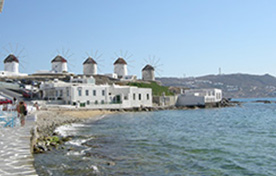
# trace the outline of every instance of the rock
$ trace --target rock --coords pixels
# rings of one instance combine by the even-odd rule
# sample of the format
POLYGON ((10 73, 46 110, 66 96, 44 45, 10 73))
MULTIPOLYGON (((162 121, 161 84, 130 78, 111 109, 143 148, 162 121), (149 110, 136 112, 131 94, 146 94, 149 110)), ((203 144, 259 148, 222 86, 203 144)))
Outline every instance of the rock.
POLYGON ((256 100, 258 101, 254 101, 258 103, 271 104, 272 102, 268 100, 256 100))
POLYGON ((87 152, 86 154, 85 152, 85 157, 91 157, 92 155, 92 154, 87 152))
POLYGON ((66 150, 68 151, 74 151, 75 149, 76 148, 71 147, 66 150))
POLYGON ((47 151, 47 147, 44 145, 36 145, 35 148, 37 151, 43 152, 47 151))

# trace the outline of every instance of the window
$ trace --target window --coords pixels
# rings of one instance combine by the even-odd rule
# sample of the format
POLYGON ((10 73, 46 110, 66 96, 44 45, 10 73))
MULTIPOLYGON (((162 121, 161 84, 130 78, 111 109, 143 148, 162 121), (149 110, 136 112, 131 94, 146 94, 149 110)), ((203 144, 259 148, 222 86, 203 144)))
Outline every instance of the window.
POLYGON ((135 100, 135 96, 136 94, 134 92, 133 96, 133 100, 135 100))
POLYGON ((151 99, 150 98, 149 94, 147 94, 147 100, 151 99))
POLYGON ((67 92, 67 96, 70 96, 70 93, 68 89, 67 92))
POLYGON ((86 90, 86 96, 89 96, 89 90, 86 90))
POLYGON ((93 95, 96 96, 96 90, 93 90, 93 95))
POLYGON ((98 101, 96 99, 95 104, 98 104, 98 101))
POLYGON ((82 96, 82 90, 78 90, 78 95, 81 96, 82 96))
POLYGON ((90 105, 90 101, 88 99, 87 101, 87 105, 90 105))
POLYGON ((139 94, 139 100, 141 100, 141 94, 139 94))
POLYGON ((128 96, 126 94, 124 97, 124 100, 128 100, 128 96))
POLYGON ((102 96, 105 96, 105 90, 102 90, 102 96))
POLYGON ((62 97, 63 95, 63 90, 60 90, 60 95, 58 96, 62 97))
POLYGON ((56 97, 58 97, 58 91, 56 91, 56 97))
POLYGON ((104 100, 103 101, 102 99, 101 104, 104 104, 104 100))

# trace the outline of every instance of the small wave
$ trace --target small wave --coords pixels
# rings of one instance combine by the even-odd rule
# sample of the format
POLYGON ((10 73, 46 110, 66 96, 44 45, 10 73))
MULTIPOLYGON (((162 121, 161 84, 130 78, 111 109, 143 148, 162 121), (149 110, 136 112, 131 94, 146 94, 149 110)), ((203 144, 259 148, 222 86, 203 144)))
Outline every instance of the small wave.
POLYGON ((55 129, 55 132, 61 135, 62 136, 67 136, 68 135, 68 131, 71 130, 72 130, 72 126, 70 125, 62 125, 64 126, 60 126, 55 129))
POLYGON ((66 155, 71 156, 80 156, 84 154, 81 150, 80 152, 78 151, 70 151, 66 153, 66 155))
POLYGON ((74 123, 70 125, 73 127, 91 127, 89 125, 77 123, 74 123))
POLYGON ((55 131, 57 133, 61 135, 62 136, 68 136, 77 135, 78 133, 79 128, 86 128, 90 127, 89 125, 77 123, 72 123, 74 124, 69 124, 57 127, 55 131))
POLYGON ((93 173, 99 173, 99 170, 97 166, 93 165, 91 165, 90 168, 93 169, 93 173))

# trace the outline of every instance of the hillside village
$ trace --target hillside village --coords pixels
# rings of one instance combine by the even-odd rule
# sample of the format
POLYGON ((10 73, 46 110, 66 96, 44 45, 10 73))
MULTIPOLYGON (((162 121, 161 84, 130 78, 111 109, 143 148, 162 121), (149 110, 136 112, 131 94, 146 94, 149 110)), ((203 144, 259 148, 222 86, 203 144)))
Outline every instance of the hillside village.
POLYGON ((83 62, 83 74, 78 75, 68 72, 67 60, 62 56, 58 55, 51 60, 51 69, 38 71, 32 74, 28 74, 20 73, 19 68, 19 59, 11 53, 4 60, 4 71, 1 71, 2 86, 7 90, 22 94, 25 99, 36 101, 49 106, 75 107, 79 108, 83 107, 93 109, 127 109, 131 108, 183 106, 200 106, 204 107, 207 103, 217 106, 222 99, 222 92, 218 89, 197 89, 189 90, 181 89, 181 92, 174 92, 168 87, 162 86, 160 82, 155 80, 155 69, 152 65, 148 64, 141 69, 142 75, 142 79, 137 79, 137 75, 128 75, 127 63, 123 58, 119 57, 113 62, 114 69, 114 73, 98 74, 97 62, 93 58, 89 57, 83 62))

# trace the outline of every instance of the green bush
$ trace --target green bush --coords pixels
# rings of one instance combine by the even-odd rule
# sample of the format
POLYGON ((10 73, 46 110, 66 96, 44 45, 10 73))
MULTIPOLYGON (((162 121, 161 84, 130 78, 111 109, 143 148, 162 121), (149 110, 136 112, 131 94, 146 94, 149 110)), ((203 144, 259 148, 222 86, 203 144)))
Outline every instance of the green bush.
POLYGON ((129 82, 131 83, 126 84, 130 86, 135 86, 141 88, 151 88, 152 90, 153 97, 154 96, 162 96, 163 94, 164 91, 166 93, 164 94, 168 96, 170 95, 174 95, 173 93, 169 91, 168 87, 162 86, 161 86, 155 82, 147 83, 133 82, 129 82))

